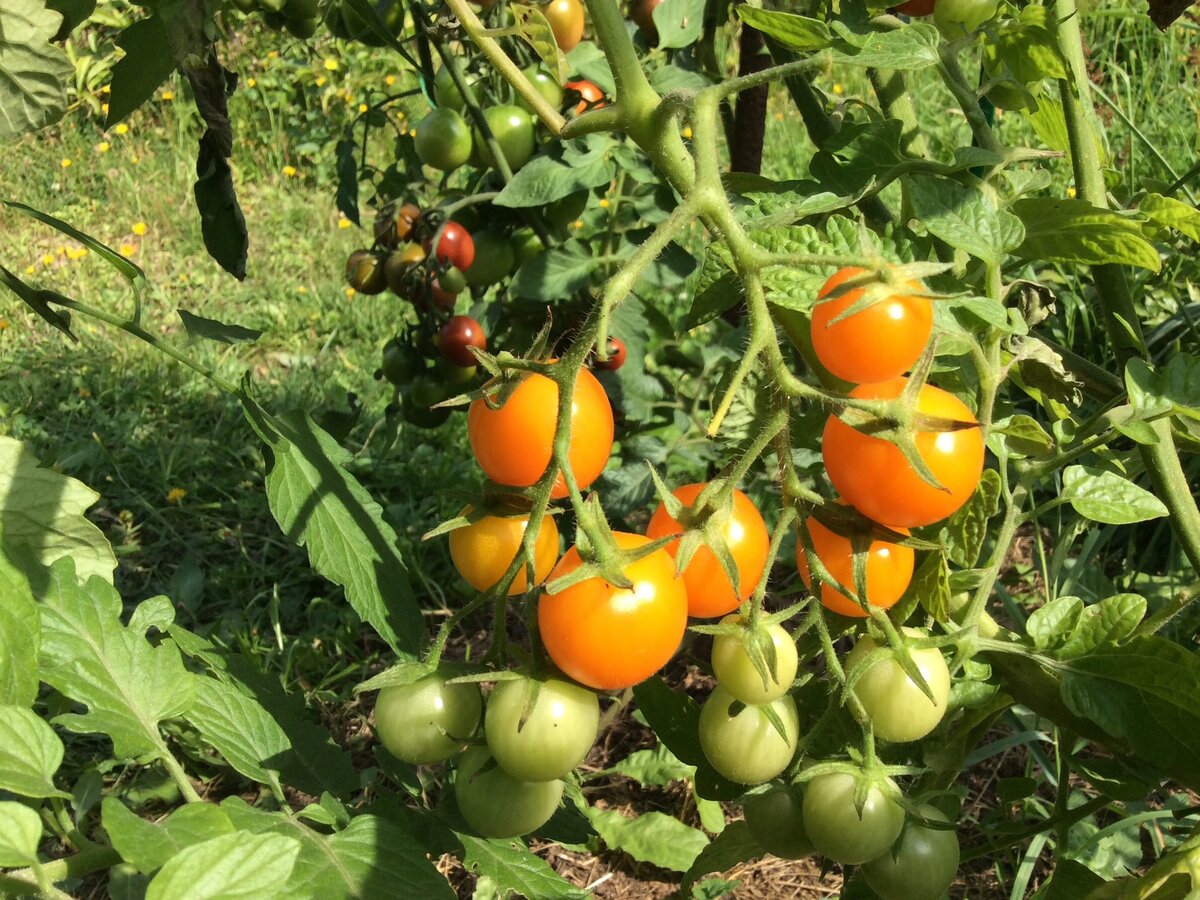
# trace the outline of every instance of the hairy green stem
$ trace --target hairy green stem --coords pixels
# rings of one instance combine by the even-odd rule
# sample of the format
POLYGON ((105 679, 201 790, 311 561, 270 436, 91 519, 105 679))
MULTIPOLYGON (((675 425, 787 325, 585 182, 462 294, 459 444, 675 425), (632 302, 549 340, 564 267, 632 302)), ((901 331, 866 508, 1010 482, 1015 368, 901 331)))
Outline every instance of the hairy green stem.
POLYGON ((40 864, 41 880, 33 868, 20 869, 0 875, 0 892, 19 896, 42 893, 42 881, 52 884, 72 878, 78 878, 100 870, 109 868, 121 862, 122 858, 113 848, 98 846, 64 858, 40 864))

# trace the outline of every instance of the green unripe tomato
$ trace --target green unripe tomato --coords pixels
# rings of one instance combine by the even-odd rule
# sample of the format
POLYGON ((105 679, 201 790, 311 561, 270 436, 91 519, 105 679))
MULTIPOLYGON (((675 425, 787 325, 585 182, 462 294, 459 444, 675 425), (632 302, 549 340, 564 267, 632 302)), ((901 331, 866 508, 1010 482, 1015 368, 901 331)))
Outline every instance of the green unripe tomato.
POLYGON ((728 779, 744 784, 759 784, 776 777, 789 765, 795 753, 799 736, 799 719, 795 704, 790 696, 784 696, 769 704, 783 724, 786 737, 781 736, 759 706, 745 705, 734 715, 730 715, 730 706, 738 701, 719 684, 702 706, 699 724, 700 743, 705 756, 716 771, 728 779))
MULTIPOLYGON (((956 877, 960 856, 959 842, 954 831, 927 828, 915 821, 909 821, 905 826, 899 842, 888 851, 864 865, 862 870, 868 884, 882 900, 936 900, 942 896, 956 877)), ((923 804, 919 809, 925 819, 948 822, 947 817, 934 807, 923 804)))
POLYGON ((471 156, 473 144, 471 130, 458 112, 451 109, 440 108, 432 111, 421 120, 416 129, 415 140, 416 153, 423 163, 439 170, 449 172, 464 164, 471 156))
POLYGON ((510 238, 510 243, 514 252, 515 266, 519 267, 545 249, 544 245, 541 239, 531 227, 525 227, 514 230, 510 238))
POLYGON ((282 13, 286 4, 286 0, 259 0, 259 7, 266 13, 282 13))
POLYGON ((315 35, 322 21, 320 17, 315 17, 308 19, 296 19, 288 18, 285 24, 286 30, 296 38, 304 40, 311 38, 315 35))
MULTIPOLYGON (((894 658, 886 658, 876 662, 854 682, 853 691, 860 701, 877 737, 894 742, 916 741, 931 732, 945 715, 950 689, 950 674, 944 658, 938 649, 910 650, 910 655, 932 693, 933 701, 928 698, 894 658)), ((878 646, 870 636, 863 636, 846 657, 845 666, 847 673, 853 672, 858 662, 878 646)), ((924 637, 917 629, 904 629, 905 633, 915 637, 924 637)))
POLYGON ((394 338, 386 344, 383 350, 380 371, 385 379, 396 386, 407 384, 410 380, 425 370, 425 363, 410 349, 404 344, 394 338))
POLYGON ((457 768, 455 791, 458 807, 469 825, 483 836, 497 839, 515 837, 530 833, 545 824, 553 815, 562 798, 563 781, 524 782, 513 778, 494 762, 486 747, 472 747, 461 756, 457 768), (485 769, 489 762, 494 764, 485 769))
MULTIPOLYGON (((510 104, 483 109, 483 115, 490 131, 495 138, 510 169, 516 171, 532 157, 535 147, 535 133, 532 119, 524 109, 510 104)), ((474 147, 471 158, 473 163, 480 167, 491 166, 496 164, 486 140, 479 130, 473 128, 474 147)))
MULTIPOLYGON (((764 630, 775 652, 774 666, 767 684, 751 660, 746 644, 751 638, 748 632, 741 636, 719 635, 713 640, 712 665, 719 683, 735 698, 749 704, 769 703, 786 694, 794 681, 798 670, 798 657, 795 642, 780 624, 772 624, 764 630)), ((738 614, 731 614, 721 619, 721 624, 738 624, 743 621, 738 614)))
MULTIPOLYGON (((540 95, 557 111, 561 106, 564 94, 563 89, 545 67, 539 64, 535 64, 526 68, 522 71, 540 95)), ((533 109, 523 97, 517 95, 516 103, 532 115, 533 109)))
POLYGON ((589 192, 585 190, 573 193, 552 202, 544 208, 543 214, 548 223, 560 229, 566 229, 580 217, 586 208, 589 192))
POLYGON ((306 20, 320 17, 319 0, 285 0, 281 10, 285 15, 292 19, 306 20))
POLYGON ((464 385, 474 380, 478 370, 477 366, 459 366, 445 358, 439 358, 436 363, 437 370, 445 385, 452 388, 464 385))
POLYGON ((509 239, 500 232, 489 229, 483 229, 472 233, 475 249, 475 259, 464 274, 468 284, 474 287, 485 287, 503 280, 512 272, 515 262, 515 254, 509 239))
POLYGON ((271 30, 279 32, 285 30, 288 20, 282 13, 271 11, 265 11, 263 14, 263 21, 271 30))
MULTIPOLYGON (((465 105, 465 101, 450 73, 449 69, 443 66, 435 73, 434 82, 434 97, 439 107, 461 111, 465 105)), ((464 72, 462 73, 468 84, 473 85, 479 81, 479 75, 464 72)))
POLYGON ((858 865, 878 857, 889 849, 901 832, 905 819, 903 808, 878 786, 871 784, 860 812, 856 807, 855 796, 858 779, 854 775, 838 772, 818 776, 805 785, 802 814, 806 828, 816 850, 833 861, 846 865, 858 865))
POLYGON ((501 767, 511 776, 522 781, 546 781, 561 778, 582 762, 595 741, 599 725, 599 701, 594 691, 560 679, 550 679, 541 683, 534 701, 529 703, 531 682, 527 679, 500 681, 488 699, 485 716, 485 733, 489 749, 501 767))
POLYGON ((787 787, 755 796, 747 800, 744 807, 745 819, 751 834, 764 850, 782 859, 801 859, 814 853, 814 848, 805 828, 802 813, 802 797, 795 787, 787 787))
POLYGON ((477 728, 482 707, 478 688, 472 684, 449 684, 437 676, 430 676, 410 684, 387 687, 380 691, 375 708, 376 732, 386 748, 396 758, 414 765, 435 763, 448 758, 460 750, 477 728))
POLYGON ((996 15, 999 5, 999 0, 938 0, 934 9, 934 21, 941 32, 949 39, 960 38, 977 30, 996 15))
POLYGON ((468 283, 464 273, 456 267, 451 266, 443 271, 438 275, 438 282, 441 289, 451 294, 457 294, 466 289, 468 283))

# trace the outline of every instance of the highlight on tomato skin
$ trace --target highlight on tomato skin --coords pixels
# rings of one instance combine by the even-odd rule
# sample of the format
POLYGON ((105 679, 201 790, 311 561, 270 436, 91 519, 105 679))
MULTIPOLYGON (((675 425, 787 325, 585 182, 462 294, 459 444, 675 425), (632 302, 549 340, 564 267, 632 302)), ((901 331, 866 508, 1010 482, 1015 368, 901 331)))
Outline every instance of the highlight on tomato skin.
MULTIPOLYGON (((735 589, 716 555, 707 546, 699 546, 682 575, 688 596, 689 615, 700 618, 712 618, 732 612, 754 592, 765 567, 771 539, 761 514, 746 494, 735 487, 732 498, 732 509, 724 529, 727 545, 737 567, 738 585, 735 589)), ((666 511, 665 505, 659 504, 646 529, 647 536, 652 539, 683 533, 683 526, 666 511)), ((695 483, 678 487, 672 493, 686 506, 692 505, 708 483, 695 483)), ((667 544, 667 551, 674 557, 679 543, 667 544)))
MULTIPOLYGON (((895 605, 908 589, 914 570, 915 554, 911 547, 873 539, 866 548, 866 598, 870 605, 885 610, 895 605)), ((854 591, 853 559, 854 551, 852 540, 829 529, 814 517, 809 516, 805 525, 814 552, 830 575, 840 584, 854 591)), ((821 584, 819 594, 822 605, 831 611, 852 618, 865 618, 868 614, 860 603, 828 584, 821 584)), ((807 556, 802 541, 798 540, 796 550, 797 569, 806 587, 813 589, 807 556)), ((900 533, 908 534, 907 529, 897 528, 900 533)))

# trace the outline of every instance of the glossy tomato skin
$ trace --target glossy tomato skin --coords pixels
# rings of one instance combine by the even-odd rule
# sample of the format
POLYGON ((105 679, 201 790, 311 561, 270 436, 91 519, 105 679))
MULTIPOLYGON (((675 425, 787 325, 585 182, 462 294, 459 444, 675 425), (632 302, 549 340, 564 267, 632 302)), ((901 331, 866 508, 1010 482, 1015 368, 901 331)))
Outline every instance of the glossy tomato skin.
POLYGON ((782 859, 802 859, 816 852, 804 826, 802 810, 802 796, 796 788, 789 786, 752 797, 746 801, 744 808, 745 819, 752 835, 764 850, 782 859))
POLYGON ((485 747, 472 747, 462 754, 457 767, 455 794, 459 809, 467 823, 483 836, 497 839, 515 837, 530 833, 543 825, 552 817, 562 799, 563 785, 562 781, 524 782, 513 778, 495 763, 483 771, 494 759, 485 747))
POLYGON ((438 340, 439 351, 444 358, 458 366, 465 367, 475 366, 477 361, 469 348, 474 347, 485 351, 487 347, 486 334, 478 321, 468 316, 453 316, 444 323, 439 331, 438 340))
POLYGON ((582 79, 573 81, 565 82, 563 86, 565 91, 575 91, 581 98, 574 109, 576 115, 580 114, 589 109, 597 109, 607 105, 603 102, 604 92, 590 80, 582 79))
POLYGON ((471 130, 459 112, 446 108, 433 110, 423 118, 416 128, 415 143, 416 153, 423 163, 439 170, 449 172, 466 163, 470 157, 473 145, 471 130))
POLYGON ((345 271, 347 283, 356 291, 364 294, 373 295, 381 293, 387 286, 383 256, 372 251, 363 249, 352 252, 347 260, 345 271))
MULTIPOLYGON (((955 396, 927 384, 920 391, 916 405, 922 414, 973 424, 970 428, 941 432, 919 432, 914 439, 919 453, 943 489, 925 483, 894 445, 882 439, 860 433, 831 415, 822 437, 822 454, 829 478, 844 499, 870 519, 894 528, 929 525, 950 515, 968 501, 979 482, 984 464, 984 440, 973 413, 955 396)), ((882 383, 860 385, 849 394, 855 399, 895 399, 903 391, 907 379, 898 378, 882 383)))
POLYGON ((485 733, 489 750, 503 769, 517 780, 537 782, 561 778, 581 763, 594 743, 598 732, 600 711, 597 695, 586 688, 560 679, 549 679, 541 683, 531 704, 531 682, 527 679, 500 681, 489 696, 485 717, 485 733))
MULTIPOLYGON (((491 588, 498 582, 520 549, 528 523, 528 515, 504 516, 486 515, 471 524, 449 532, 449 547, 452 560, 459 574, 475 589, 482 592, 491 588)), ((559 547, 559 533, 553 517, 546 514, 542 520, 535 543, 534 552, 536 584, 542 584, 557 560, 559 547)), ((522 566, 508 591, 509 597, 525 592, 528 582, 526 568, 522 566)), ((465 507, 460 514, 465 516, 471 512, 471 507, 465 507)))
MULTIPOLYGON (((542 64, 535 64, 525 68, 523 72, 540 95, 554 108, 560 107, 563 99, 563 89, 547 69, 542 64)), ((523 98, 518 95, 516 103, 532 115, 533 109, 523 98)))
POLYGON ((740 704, 736 714, 730 715, 731 706, 738 701, 719 684, 702 706, 699 727, 701 746, 706 758, 717 772, 730 780, 743 784, 760 784, 777 776, 787 767, 795 754, 799 738, 799 720, 795 702, 787 695, 770 702, 770 706, 784 726, 785 738, 774 727, 760 706, 740 704))
POLYGON ((936 0, 907 0, 907 2, 902 3, 897 6, 892 8, 891 12, 907 15, 911 17, 922 17, 930 15, 934 12, 936 0))
MULTIPOLYGON (((632 589, 619 588, 598 577, 585 580, 554 594, 545 591, 538 602, 538 621, 541 638, 551 659, 568 677, 597 690, 616 690, 635 685, 657 672, 674 654, 683 636, 687 620, 687 595, 681 580, 676 577, 674 560, 661 549, 627 566, 624 571, 633 584, 632 589)), ((578 550, 572 546, 551 574, 551 581, 576 569, 582 563, 578 550)), ((617 532, 613 535, 619 547, 627 549, 643 546, 649 540, 639 535, 617 532)))
POLYGON ((471 233, 475 250, 475 257, 471 267, 464 272, 468 285, 482 288, 496 283, 504 279, 512 272, 515 262, 515 254, 508 238, 500 232, 489 229, 483 229, 471 233))
MULTIPOLYGON (((465 105, 465 100, 454 81, 448 68, 442 67, 435 73, 434 84, 434 94, 438 107, 461 111, 465 105)), ((468 84, 473 86, 479 79, 479 75, 465 72, 463 74, 468 84)))
MULTIPOLYGON (((914 568, 914 551, 910 547, 872 539, 867 548, 866 591, 869 604, 888 610, 902 597, 910 584, 914 568)), ((854 591, 853 562, 853 545, 850 538, 836 533, 822 524, 814 517, 806 519, 806 526, 814 551, 830 575, 849 590, 854 591)), ((865 618, 868 614, 858 602, 829 585, 821 584, 820 601, 825 608, 840 615, 855 618, 865 618)), ((802 543, 797 541, 796 564, 806 587, 813 588, 808 562, 802 543)))
POLYGON ((834 321, 864 297, 865 287, 856 287, 842 291, 831 299, 826 299, 847 281, 868 274, 862 269, 850 267, 840 270, 828 279, 818 294, 818 301, 812 310, 811 331, 813 349, 822 365, 838 378, 855 384, 883 381, 903 374, 921 357, 932 333, 933 313, 932 301, 918 295, 921 286, 909 281, 910 293, 898 293, 844 318, 834 321))
POLYGON ((899 835, 904 823, 904 810, 877 786, 869 788, 861 813, 856 809, 855 798, 856 777, 846 773, 830 773, 813 778, 804 789, 803 818, 810 837, 816 850, 833 861, 846 865, 858 865, 878 857, 889 849, 899 835))
MULTIPOLYGON (((528 112, 520 106, 502 105, 485 108, 483 114, 489 129, 495 138, 510 169, 515 171, 522 167, 532 156, 536 145, 533 121, 528 112)), ((495 166, 495 158, 483 134, 476 129, 473 133, 474 146, 471 159, 478 167, 495 166)))
MULTIPOLYGON (((469 232, 456 222, 450 221, 445 224, 437 247, 436 258, 439 263, 452 266, 463 272, 467 271, 473 263, 475 255, 474 243, 469 232)), ((427 254, 432 252, 433 236, 425 241, 424 249, 427 254)))
MULTIPOLYGON (((489 409, 482 398, 473 401, 468 412, 468 437, 476 459, 490 479, 500 484, 525 488, 536 483, 551 462, 558 401, 558 385, 540 374, 532 374, 523 379, 500 409, 489 409)), ((613 440, 613 419, 611 405, 603 388, 592 373, 584 369, 577 376, 572 406, 569 460, 580 489, 588 487, 602 472, 610 454, 613 440)), ((551 498, 561 499, 569 495, 561 472, 552 489, 551 498)))
POLYGON ((418 244, 406 244, 389 253, 385 260, 383 269, 388 288, 398 295, 403 297, 407 296, 409 289, 408 275, 411 269, 425 260, 425 251, 418 244))
MULTIPOLYGON (((798 656, 795 641, 782 625, 776 623, 766 627, 775 653, 775 665, 768 684, 764 684, 762 677, 751 661, 743 638, 729 635, 719 635, 714 638, 711 659, 715 675, 720 685, 736 699, 749 704, 762 704, 769 703, 785 695, 795 680, 798 669, 798 656)), ((722 625, 743 623, 739 615, 727 615, 720 621, 722 625)))
POLYGON ((934 22, 948 39, 959 38, 978 29, 986 22, 996 15, 999 5, 999 0, 938 0, 934 12, 934 22))
POLYGON ((602 361, 598 359, 594 362, 594 367, 601 370, 615 372, 623 366, 627 357, 627 348, 624 341, 618 338, 609 338, 607 344, 607 359, 602 361))
MULTIPOLYGON (((719 561, 709 548, 702 546, 695 552, 683 575, 688 594, 689 615, 704 618, 724 615, 734 610, 753 592, 763 572, 768 554, 769 535, 761 514, 744 493, 734 488, 732 502, 733 508, 724 528, 724 534, 737 568, 739 585, 735 591, 719 561)), ((683 527, 668 514, 664 505, 660 505, 651 518, 646 534, 651 539, 682 533, 683 527)), ((706 485, 698 483, 679 487, 672 494, 689 507, 706 485)), ((673 556, 676 551, 677 543, 671 543, 667 549, 673 556)))
MULTIPOLYGON (((863 874, 868 884, 882 900, 936 900, 943 896, 956 877, 960 856, 959 842, 954 831, 928 828, 916 821, 908 821, 898 843, 888 851, 863 866, 863 874)), ((928 820, 947 822, 947 818, 937 809, 929 805, 921 805, 918 810, 928 820)))
POLYGON ((653 12, 661 4, 662 0, 635 0, 631 8, 631 17, 642 33, 650 46, 655 46, 660 42, 656 24, 653 18, 653 12))
POLYGON ((472 684, 449 684, 437 676, 430 676, 410 684, 383 688, 378 695, 375 708, 375 731, 387 750, 398 759, 414 765, 435 763, 448 758, 458 752, 477 729, 482 708, 478 687, 472 684))
POLYGON ((543 251, 545 246, 541 239, 531 227, 525 227, 514 230, 510 238, 510 245, 513 249, 515 265, 520 266, 543 251))
POLYGON ((584 9, 580 0, 551 0, 539 8, 550 25, 555 37, 556 42, 564 53, 570 52, 582 39, 584 28, 584 9))
MULTIPOLYGON (((936 728, 946 713, 951 681, 948 667, 940 651, 934 648, 909 651, 911 656, 934 697, 930 700, 894 659, 886 658, 874 663, 854 684, 853 691, 860 701, 877 737, 892 742, 914 741, 924 737, 936 728)), ((844 660, 847 673, 878 646, 871 636, 863 636, 844 660)), ((915 629, 904 629, 911 636, 920 638, 926 636, 915 629)))

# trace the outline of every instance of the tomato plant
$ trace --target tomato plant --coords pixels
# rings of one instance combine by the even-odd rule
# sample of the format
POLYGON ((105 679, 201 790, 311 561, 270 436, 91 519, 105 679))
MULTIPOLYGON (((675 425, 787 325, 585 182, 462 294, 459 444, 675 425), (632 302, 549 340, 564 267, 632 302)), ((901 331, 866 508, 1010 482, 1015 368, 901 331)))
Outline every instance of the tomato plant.
POLYGON ((580 0, 550 0, 539 8, 550 25, 559 48, 564 52, 569 52, 577 46, 582 38, 584 30, 584 9, 580 0))
POLYGON ((627 357, 627 349, 625 343, 618 338, 610 338, 607 347, 607 358, 603 360, 597 359, 594 364, 595 368, 607 371, 618 371, 624 364, 627 357))
MULTIPOLYGON (((558 592, 548 588, 538 601, 538 628, 547 653, 562 671, 580 683, 599 690, 613 690, 635 685, 661 669, 676 651, 686 626, 688 596, 680 579, 676 577, 673 559, 664 551, 657 550, 624 566, 621 574, 631 582, 630 588, 621 588, 600 577, 588 578, 558 592)), ((570 548, 551 574, 550 581, 571 574, 582 562, 578 547, 570 548)), ((614 533, 617 546, 627 551, 650 543, 647 538, 634 534, 614 533)))
MULTIPOLYGON (((450 532, 449 547, 454 566, 465 581, 478 591, 485 591, 497 584, 520 549, 529 520, 528 515, 491 515, 485 514, 470 524, 450 532)), ((539 527, 533 553, 536 584, 542 584, 558 559, 559 539, 557 527, 552 516, 544 516, 539 527)), ((528 585, 526 570, 522 568, 508 588, 509 595, 524 593, 528 585)), ((461 514, 468 517, 471 513, 471 507, 465 507, 461 514)))
POLYGON ((462 271, 470 270, 475 257, 474 243, 469 232, 456 222, 448 221, 441 230, 441 236, 437 240, 437 251, 433 252, 433 236, 425 242, 425 253, 434 255, 439 263, 452 266, 462 271))
MULTIPOLYGON (((483 117, 509 168, 514 171, 522 167, 532 157, 535 147, 535 134, 532 120, 527 112, 518 105, 491 106, 483 111, 483 117)), ((473 133, 472 161, 479 167, 494 166, 496 162, 491 147, 477 128, 473 133)))
MULTIPOLYGON (((960 859, 960 851, 958 839, 954 831, 931 828, 911 820, 906 823, 898 842, 889 851, 863 865, 863 873, 872 890, 883 900, 936 900, 944 894, 956 877, 960 859)), ((932 822, 948 823, 947 817, 934 807, 927 804, 917 808, 922 817, 932 822)))
POLYGON ((803 797, 797 789, 790 788, 774 789, 762 794, 755 795, 746 801, 744 809, 746 822, 753 837, 765 851, 784 859, 800 859, 811 855, 815 851, 804 825, 802 809, 803 797))
POLYGON ((479 723, 482 707, 478 687, 468 684, 449 684, 442 678, 431 676, 409 684, 387 687, 380 691, 375 703, 375 728, 379 739, 394 757, 412 764, 429 764, 445 760, 463 748, 467 739, 473 736, 479 723))
POLYGON ((578 102, 574 109, 576 114, 580 114, 589 109, 604 107, 604 92, 594 83, 585 79, 564 82, 564 91, 571 92, 579 98, 578 102))
MULTIPOLYGON (((872 539, 868 533, 859 536, 864 545, 865 561, 865 599, 870 605, 886 610, 895 605, 909 587, 914 570, 914 551, 903 545, 872 539)), ((854 592, 854 542, 852 538, 834 532, 812 516, 805 521, 805 529, 813 551, 831 577, 839 584, 854 592)), ((867 610, 861 603, 829 584, 823 582, 819 587, 820 601, 825 608, 841 615, 856 618, 866 618, 867 610)), ((797 568, 806 586, 812 589, 812 580, 803 543, 798 541, 796 555, 797 568)))
POLYGON ((486 748, 473 746, 461 756, 456 768, 455 795, 457 806, 470 827, 483 836, 491 838, 508 838, 522 836, 538 829, 548 821, 561 803, 564 782, 557 780, 534 782, 520 781, 507 774, 494 760, 486 748))
POLYGON ((936 24, 948 37, 959 37, 976 30, 996 15, 999 5, 999 0, 937 0, 933 13, 936 24))
MULTIPOLYGON (((915 430, 912 435, 916 451, 937 484, 930 484, 905 458, 897 445, 854 429, 836 417, 829 417, 822 439, 822 454, 831 482, 845 500, 873 521, 893 527, 911 527, 931 524, 949 516, 967 502, 979 482, 984 462, 984 442, 976 418, 966 406, 953 395, 927 384, 920 388, 914 409, 918 414, 952 422, 951 430, 915 430)), ((885 382, 861 385, 849 393, 853 399, 894 399, 900 396, 908 381, 902 377, 885 382)))
POLYGON ((810 838, 817 851, 832 860, 845 865, 858 865, 877 858, 888 850, 900 835, 904 822, 904 811, 891 795, 896 787, 889 782, 882 785, 870 784, 859 804, 856 793, 861 777, 848 773, 830 773, 815 777, 805 785, 802 814, 810 838))
POLYGON ((717 685, 702 707, 699 722, 699 735, 704 754, 717 772, 730 780, 745 784, 760 784, 778 776, 793 759, 799 739, 799 719, 795 703, 787 694, 761 706, 745 704, 735 698, 723 686, 717 685), (782 726, 780 731, 765 710, 770 710, 782 726))
POLYGON ((445 171, 452 171, 467 162, 471 155, 473 146, 471 131, 459 113, 452 109, 445 108, 432 111, 418 124, 415 136, 415 149, 422 162, 434 168, 445 171))
POLYGON ((594 692, 560 679, 550 679, 545 681, 509 680, 499 682, 489 696, 485 718, 485 733, 489 751, 506 773, 521 781, 542 782, 564 777, 583 761, 596 739, 600 713, 598 699, 594 692))
POLYGON ((485 351, 487 347, 487 339, 482 327, 476 320, 468 316, 453 316, 441 326, 438 337, 439 351, 445 359, 461 367, 475 366, 476 358, 471 351, 472 347, 485 351))
MULTIPOLYGON (((748 704, 763 704, 772 702, 787 693, 796 677, 798 669, 798 656, 795 643, 788 631, 779 624, 773 624, 762 628, 761 637, 756 637, 756 631, 752 626, 739 635, 721 634, 713 640, 712 665, 719 684, 734 698, 748 704), (766 669, 766 678, 754 663, 749 647, 763 639, 771 645, 770 658, 766 651, 760 651, 763 665, 766 669)), ((721 620, 722 625, 746 624, 740 616, 730 615, 721 620)))
MULTIPOLYGON (((904 671, 899 662, 893 659, 883 659, 873 663, 853 682, 853 690, 877 736, 885 740, 899 742, 919 740, 933 730, 945 716, 950 689, 950 673, 942 654, 935 647, 910 651, 911 658, 925 682, 929 695, 904 671)), ((878 646, 873 638, 865 635, 857 642, 844 662, 849 673, 878 646)), ((916 629, 905 629, 912 637, 923 637, 916 629)))
MULTIPOLYGON (((713 617, 731 612, 755 589, 766 564, 769 536, 761 515, 744 493, 735 488, 727 507, 719 511, 721 533, 736 566, 738 584, 735 588, 713 551, 705 546, 699 548, 683 572, 683 580, 687 590, 689 615, 700 617, 713 617)), ((645 534, 652 539, 680 533, 684 530, 682 525, 669 515, 664 505, 660 505, 651 518, 645 534)), ((707 485, 701 483, 681 486, 672 493, 683 504, 693 504, 707 485)), ((669 552, 675 553, 677 543, 667 544, 669 552)))

